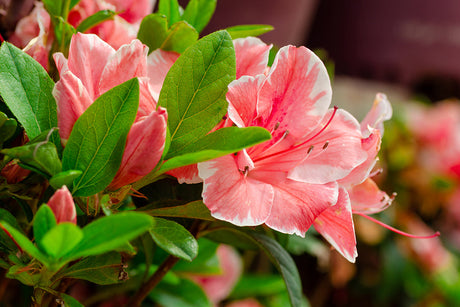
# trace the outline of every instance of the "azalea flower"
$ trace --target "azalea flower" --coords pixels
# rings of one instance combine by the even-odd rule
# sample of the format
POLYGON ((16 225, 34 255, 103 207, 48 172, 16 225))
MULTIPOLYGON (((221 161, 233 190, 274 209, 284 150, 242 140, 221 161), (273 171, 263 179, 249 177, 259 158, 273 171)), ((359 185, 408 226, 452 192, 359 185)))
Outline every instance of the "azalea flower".
POLYGON ((164 148, 166 133, 167 114, 165 109, 157 106, 149 87, 148 69, 155 69, 155 67, 149 67, 147 55, 149 49, 138 40, 133 40, 129 45, 125 45, 116 50, 95 35, 78 33, 72 37, 68 59, 61 53, 53 54, 61 79, 56 83, 53 93, 58 105, 58 120, 59 132, 64 144, 70 135, 73 125, 82 113, 102 94, 114 87, 134 77, 138 77, 140 86, 140 94, 139 107, 135 121, 127 137, 127 141, 120 168, 109 188, 114 190, 138 180, 153 170, 160 159, 164 148))
POLYGON ((57 190, 49 200, 47 204, 53 212, 56 218, 57 224, 64 222, 70 222, 74 224, 77 222, 75 205, 71 193, 65 185, 63 187, 57 190))
MULTIPOLYGON (((129 43, 136 38, 140 23, 143 17, 153 12, 152 11, 156 0, 82 0, 69 12, 68 21, 72 26, 76 27, 86 18, 102 10, 112 10, 120 13, 112 19, 105 21, 88 30, 88 33, 93 33, 97 35, 113 47, 117 49, 123 45, 129 43)), ((19 21, 15 31, 9 39, 12 43, 21 48, 39 62, 46 70, 48 67, 48 54, 55 37, 52 34, 50 17, 48 13, 44 8, 42 2, 36 2, 35 7, 30 14, 19 21)))
POLYGON ((264 224, 281 232, 303 236, 318 216, 326 209, 336 204, 339 197, 339 180, 345 177, 355 168, 367 159, 367 154, 361 143, 362 136, 359 124, 348 112, 335 108, 328 110, 332 93, 326 69, 318 57, 305 47, 286 46, 280 49, 272 66, 267 73, 254 76, 243 76, 230 84, 227 99, 229 103, 228 116, 239 127, 259 126, 267 129, 273 135, 271 140, 231 155, 198 164, 199 176, 204 180, 203 200, 215 218, 225 220, 240 226, 252 226, 264 224))

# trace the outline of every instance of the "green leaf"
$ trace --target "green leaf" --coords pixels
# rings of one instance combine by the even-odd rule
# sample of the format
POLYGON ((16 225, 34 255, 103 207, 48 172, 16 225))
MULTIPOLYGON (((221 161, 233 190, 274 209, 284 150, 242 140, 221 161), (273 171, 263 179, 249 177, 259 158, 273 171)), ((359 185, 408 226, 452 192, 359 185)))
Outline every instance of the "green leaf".
POLYGON ((58 189, 65 185, 67 186, 71 186, 74 180, 82 174, 82 171, 78 170, 67 170, 69 171, 60 172, 51 177, 49 180, 50 185, 55 189, 58 189))
POLYGON ((169 20, 169 25, 167 26, 170 26, 176 22, 180 21, 181 19, 179 7, 179 4, 177 0, 160 0, 158 6, 158 13, 166 16, 167 20, 169 20))
POLYGON ((2 228, 8 232, 22 249, 34 258, 46 265, 50 264, 49 263, 48 258, 45 254, 41 253, 39 249, 25 236, 18 230, 12 226, 7 223, 2 221, 0 224, 0 228, 2 228))
POLYGON ((0 113, 0 149, 3 145, 3 143, 10 139, 15 133, 17 128, 17 123, 15 119, 9 119, 5 113, 1 112, 0 113))
MULTIPOLYGON (((42 132, 57 126, 57 118, 56 103, 52 93, 54 87, 54 83, 45 70, 37 61, 19 49, 8 42, 4 42, 0 49, 0 90, 0 94, 8 107, 24 128, 29 138, 31 139, 37 136, 42 132)), ((51 141, 59 147, 59 142, 58 138, 54 136, 51 141)))
POLYGON ((73 265, 59 272, 55 279, 67 278, 82 279, 101 285, 115 284, 120 282, 119 275, 123 270, 123 266, 121 262, 121 257, 119 253, 115 252, 111 252, 106 254, 84 258, 73 265))
POLYGON ((101 23, 107 20, 113 19, 113 17, 118 14, 117 13, 111 10, 101 10, 90 16, 85 19, 77 26, 76 31, 80 32, 84 32, 101 23))
POLYGON ((103 217, 102 217, 83 228, 83 238, 75 248, 67 254, 65 258, 69 260, 76 259, 85 256, 90 256, 102 254, 113 250, 125 244, 135 238, 149 229, 153 226, 153 218, 147 215, 135 212, 125 212, 103 217))
POLYGON ((238 282, 233 289, 229 297, 233 299, 241 299, 251 297, 264 296, 268 296, 285 291, 286 291, 286 287, 283 280, 281 276, 277 275, 244 275, 238 282))
POLYGON ((128 133, 134 121, 137 112, 139 101, 139 87, 138 80, 134 78, 110 90, 99 97, 77 120, 73 128, 63 153, 63 171, 80 170, 84 173, 74 181, 73 196, 90 196, 103 190, 112 180, 117 172, 120 165, 128 133))
POLYGON ((65 9, 65 0, 44 0, 42 1, 43 3, 45 8, 50 15, 58 16, 62 16, 61 15, 65 9))
POLYGON ((35 143, 1 150, 0 152, 12 158, 18 159, 24 164, 31 167, 32 170, 37 170, 41 174, 45 174, 47 177, 52 176, 60 172, 62 168, 61 162, 58 155, 57 149, 54 143, 48 142, 43 142, 35 143))
POLYGON ((219 129, 212 133, 205 135, 200 139, 184 148, 174 157, 165 162, 161 167, 160 171, 164 172, 179 167, 209 160, 239 151, 245 148, 248 148, 271 138, 271 134, 266 129, 259 127, 237 128, 239 127, 227 127, 219 129))
POLYGON ((186 21, 190 24, 199 32, 203 30, 209 22, 214 13, 216 6, 217 0, 191 0, 188 4, 181 18, 186 21))
POLYGON ((70 10, 82 0, 70 0, 69 10, 70 10))
POLYGON ((84 305, 82 304, 77 300, 71 296, 64 293, 60 293, 61 299, 62 299, 64 303, 64 307, 84 307, 84 305))
POLYGON ((159 100, 159 105, 165 107, 168 111, 168 124, 171 135, 171 144, 166 159, 174 157, 177 152, 181 152, 185 147, 189 146, 201 138, 217 125, 227 111, 227 103, 225 97, 227 86, 235 77, 235 54, 232 40, 226 31, 217 31, 201 39, 194 45, 188 48, 177 60, 169 71, 165 79, 159 100))
MULTIPOLYGON (((7 233, 0 228, 0 246, 4 246, 7 250, 12 251, 17 251, 18 249, 16 245, 13 240, 9 237, 7 233)), ((5 222, 7 223, 19 231, 21 231, 16 219, 10 212, 4 209, 0 208, 0 222, 5 222)))
POLYGON ((233 39, 242 38, 250 36, 258 36, 273 30, 274 28, 270 25, 254 24, 252 25, 243 25, 233 26, 226 29, 233 39))
POLYGON ((197 256, 198 250, 198 243, 192 234, 181 225, 173 221, 159 218, 155 218, 155 226, 149 231, 155 243, 170 254, 186 260, 191 261, 197 256))
POLYGON ((55 216, 53 212, 49 206, 45 204, 41 205, 34 218, 33 229, 34 237, 38 247, 43 251, 46 251, 46 249, 41 243, 42 240, 46 233, 56 226, 56 220, 55 216))
POLYGON ((69 222, 65 222, 59 224, 53 228, 48 231, 41 240, 40 244, 43 248, 43 251, 47 253, 50 256, 55 259, 59 259, 75 247, 83 238, 83 233, 81 229, 77 226, 69 222))
POLYGON ((40 278, 40 274, 31 274, 23 264, 17 264, 10 267, 6 275, 6 277, 12 279, 16 279, 22 283, 22 284, 30 286, 35 286, 38 282, 40 278))
POLYGON ((180 285, 173 285, 166 283, 161 283, 148 295, 151 299, 163 306, 186 307, 211 307, 212 305, 201 287, 191 281, 187 279, 181 279, 180 285))
POLYGON ((158 208, 145 211, 140 211, 146 213, 152 216, 171 217, 176 217, 198 219, 212 221, 216 221, 211 215, 209 210, 201 200, 182 205, 170 207, 158 208))
POLYGON ((174 51, 179 53, 183 53, 187 48, 195 43, 198 39, 199 34, 194 28, 187 23, 183 21, 175 22, 168 31, 167 36, 160 46, 162 50, 170 51, 174 51))
POLYGON ((149 53, 150 53, 159 48, 169 51, 175 51, 181 53, 188 47, 196 42, 198 38, 198 32, 191 26, 185 22, 181 21, 175 23, 168 29, 168 21, 164 15, 156 14, 150 14, 142 20, 138 33, 138 39, 149 47, 149 53))

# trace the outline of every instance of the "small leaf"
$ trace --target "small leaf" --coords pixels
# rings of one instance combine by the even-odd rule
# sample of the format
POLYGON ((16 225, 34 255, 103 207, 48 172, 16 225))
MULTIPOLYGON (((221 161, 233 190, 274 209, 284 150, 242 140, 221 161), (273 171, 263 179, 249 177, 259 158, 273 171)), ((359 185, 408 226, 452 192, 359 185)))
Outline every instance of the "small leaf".
POLYGON ((192 262, 181 260, 174 266, 173 270, 176 272, 191 274, 201 274, 199 275, 208 274, 210 275, 215 274, 221 274, 221 268, 219 260, 216 253, 219 244, 205 238, 201 238, 197 240, 199 247, 199 252, 197 256, 192 262))
POLYGON ((69 10, 70 10, 82 0, 70 0, 69 10))
POLYGON ((119 276, 123 268, 120 254, 116 252, 111 252, 106 254, 84 258, 73 265, 59 272, 55 279, 67 278, 82 279, 101 285, 106 285, 118 283, 120 282, 119 276))
POLYGON ((138 80, 134 78, 110 90, 99 97, 77 120, 73 128, 63 153, 63 171, 78 170, 83 172, 81 176, 74 180, 73 191, 73 196, 90 196, 103 190, 112 180, 117 172, 120 165, 128 133, 134 121, 137 111, 139 100, 139 87, 138 80))
POLYGON ((235 54, 232 40, 226 31, 217 31, 201 39, 194 45, 188 48, 177 60, 167 74, 160 94, 159 105, 165 107, 168 111, 168 125, 171 135, 171 143, 169 151, 165 158, 167 159, 172 157, 201 138, 217 125, 227 111, 228 104, 225 98, 228 84, 235 79, 235 54))
POLYGON ((274 28, 270 25, 254 24, 252 25, 243 25, 233 26, 226 29, 233 39, 242 38, 250 36, 258 36, 273 30, 274 28))
POLYGON ((88 17, 81 22, 76 29, 76 31, 80 32, 84 32, 103 22, 107 20, 113 19, 113 17, 118 14, 117 13, 111 10, 101 10, 88 17))
POLYGON ((241 299, 250 297, 267 296, 274 295, 281 292, 286 291, 286 287, 284 282, 281 276, 277 275, 244 275, 238 282, 233 289, 229 297, 233 299, 241 299))
POLYGON ((51 177, 49 180, 50 185, 55 189, 58 189, 65 185, 69 187, 71 187, 74 180, 82 174, 82 171, 78 170, 67 170, 69 171, 60 172, 51 177))
POLYGON ((65 258, 68 260, 76 259, 85 256, 90 256, 102 254, 113 250, 124 245, 125 244, 151 228, 153 224, 153 219, 148 215, 135 212, 125 212, 103 217, 102 217, 83 228, 83 238, 75 248, 67 254, 65 258))
POLYGON ((56 220, 55 216, 53 212, 49 206, 45 204, 41 205, 34 218, 33 230, 35 241, 40 249, 43 251, 46 251, 45 247, 41 243, 42 240, 46 233, 56 226, 56 220))
POLYGON ((3 143, 10 139, 15 133, 17 128, 17 123, 15 119, 10 119, 2 112, 0 112, 0 149, 3 145, 3 143))
MULTIPOLYGON (((0 228, 0 246, 4 246, 7 250, 12 251, 17 251, 18 249, 15 243, 14 242, 7 233, 0 228)), ((0 222, 5 222, 7 223, 19 231, 21 231, 16 219, 10 212, 2 208, 0 208, 0 222)))
POLYGON ((160 0, 158 6, 158 13, 162 15, 165 15, 169 21, 169 26, 181 20, 180 12, 179 8, 179 4, 177 0, 160 0))
POLYGON ((64 303, 64 307, 84 307, 84 305, 82 304, 77 300, 71 296, 64 293, 60 293, 61 299, 62 299, 64 303))
POLYGON ((68 222, 64 222, 59 224, 50 230, 45 234, 41 240, 40 245, 46 253, 50 256, 55 259, 60 259, 64 255, 71 250, 81 241, 83 237, 83 233, 81 229, 77 226, 73 224, 68 222))
POLYGON ((162 165, 160 170, 163 172, 179 167, 209 160, 239 151, 245 148, 248 148, 271 138, 271 134, 266 129, 259 127, 237 128, 239 127, 228 127, 219 129, 214 132, 204 136, 195 142, 183 148, 180 152, 176 152, 177 156, 170 159, 162 165))
POLYGON ((2 221, 1 223, 0 221, 0 227, 9 232, 19 246, 26 252, 34 258, 46 265, 50 264, 49 263, 48 258, 45 254, 41 253, 39 249, 25 236, 18 230, 7 223, 2 221))
POLYGON ((163 306, 186 307, 211 307, 212 305, 204 292, 202 288, 193 282, 187 279, 181 279, 180 285, 173 285, 166 283, 160 283, 149 295, 153 300, 163 306))
POLYGON ((198 39, 199 34, 194 28, 187 23, 183 21, 175 22, 168 31, 167 36, 160 46, 162 50, 170 51, 174 51, 180 53, 184 52, 187 48, 195 43, 198 39))
POLYGON ((181 18, 186 21, 191 25, 199 32, 203 30, 209 22, 214 13, 216 6, 217 0, 191 0, 188 4, 181 18))
POLYGON ((198 219, 211 221, 215 221, 215 218, 212 217, 208 208, 204 204, 200 199, 199 201, 195 201, 187 204, 178 206, 168 207, 153 209, 146 211, 142 211, 152 216, 171 217, 176 217, 198 219))
MULTIPOLYGON (((24 52, 19 49, 8 42, 4 42, 0 49, 0 90, 0 94, 8 107, 24 128, 29 138, 31 139, 37 136, 42 132, 57 126, 57 109, 55 100, 52 94, 54 83, 45 70, 38 62, 24 52)), ((60 146, 58 138, 53 135, 52 141, 56 146, 60 146)))
POLYGON ((197 256, 198 250, 198 244, 195 238, 181 225, 173 221, 159 218, 155 218, 155 226, 149 231, 155 243, 170 254, 186 260, 191 261, 197 256))

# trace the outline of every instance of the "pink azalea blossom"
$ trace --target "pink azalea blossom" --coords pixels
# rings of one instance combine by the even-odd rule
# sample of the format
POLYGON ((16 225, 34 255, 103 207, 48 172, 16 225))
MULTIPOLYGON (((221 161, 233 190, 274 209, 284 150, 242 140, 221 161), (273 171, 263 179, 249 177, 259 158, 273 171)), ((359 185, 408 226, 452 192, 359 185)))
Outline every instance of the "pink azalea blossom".
POLYGON ((372 108, 361 124, 361 138, 362 150, 367 153, 367 158, 345 177, 338 180, 340 186, 339 197, 336 205, 327 209, 315 220, 314 225, 315 229, 340 253, 350 262, 354 262, 357 256, 355 230, 352 217, 352 213, 370 214, 379 212, 383 210, 391 204, 392 200, 385 192, 381 191, 371 178, 371 172, 374 167, 377 160, 377 154, 380 148, 381 136, 383 133, 383 121, 390 119, 392 115, 392 108, 385 95, 381 94, 377 94, 372 108))
POLYGON ((139 107, 135 121, 128 135, 127 141, 120 168, 109 188, 114 190, 138 180, 150 172, 156 165, 160 159, 164 148, 166 133, 167 114, 164 108, 158 108, 149 88, 148 69, 156 69, 148 66, 147 47, 137 40, 133 40, 130 45, 125 45, 116 50, 95 35, 78 33, 72 37, 68 59, 61 53, 56 53, 54 57, 61 78, 56 84, 53 92, 58 105, 58 124, 61 137, 64 144, 69 136, 75 122, 84 111, 102 94, 112 88, 132 78, 137 77, 140 85, 140 94, 139 107))
MULTIPOLYGON (((120 0, 81 0, 69 13, 68 20, 71 25, 76 27, 85 19, 101 10, 112 10, 120 13, 111 20, 107 20, 96 26, 88 30, 88 33, 93 33, 97 35, 113 47, 117 49, 123 45, 129 43, 136 38, 141 19, 152 12, 155 0, 128 0, 124 1, 120 0)), ((13 34, 10 39, 12 43, 21 48, 34 58, 47 69, 48 59, 48 54, 54 39, 51 28, 50 16, 44 8, 42 3, 37 2, 33 11, 27 16, 20 20, 13 34)))
POLYGON ((293 233, 303 236, 318 216, 326 209, 336 204, 339 197, 339 186, 338 181, 346 176, 355 168, 366 160, 367 156, 361 145, 362 136, 359 124, 350 114, 343 110, 329 109, 331 94, 330 82, 324 65, 311 51, 304 47, 287 46, 280 49, 271 68, 267 73, 254 76, 244 76, 230 84, 227 99, 229 103, 229 118, 239 127, 259 126, 267 129, 273 135, 271 140, 237 153, 206 162, 198 164, 199 174, 204 181, 203 199, 213 216, 240 226, 251 226, 263 224, 284 233, 293 233))
POLYGON ((225 245, 220 245, 216 251, 221 270, 220 274, 214 275, 193 275, 189 277, 200 285, 203 289, 210 301, 215 304, 227 298, 230 293, 242 274, 243 266, 240 255, 231 246, 225 245))
POLYGON ((75 205, 71 194, 67 187, 63 185, 63 187, 57 190, 49 200, 47 204, 53 212, 56 218, 57 223, 68 222, 75 224, 77 223, 75 205))

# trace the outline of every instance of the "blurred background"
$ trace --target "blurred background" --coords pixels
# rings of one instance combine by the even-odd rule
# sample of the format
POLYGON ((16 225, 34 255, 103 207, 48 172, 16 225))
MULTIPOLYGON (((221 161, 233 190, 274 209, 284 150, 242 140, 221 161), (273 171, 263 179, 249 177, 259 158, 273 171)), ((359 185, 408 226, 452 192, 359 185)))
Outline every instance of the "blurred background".
MULTIPOLYGON (((389 194, 396 192, 397 196, 391 207, 374 217, 401 230, 420 235, 428 235, 441 230, 441 237, 434 239, 412 239, 394 233, 359 216, 355 217, 359 256, 355 264, 350 264, 327 245, 311 230, 304 239, 298 238, 289 248, 295 256, 303 281, 304 291, 312 306, 460 306, 460 278, 459 273, 460 239, 460 102, 460 19, 460 2, 451 0, 438 1, 414 0, 335 1, 331 0, 218 0, 216 12, 206 32, 240 24, 271 24, 275 30, 260 37, 266 42, 275 44, 274 49, 289 44, 304 45, 313 50, 324 60, 330 72, 333 85, 333 104, 348 110, 360 120, 370 110, 376 92, 385 92, 393 106, 393 119, 385 123, 385 132, 378 167, 384 171, 374 177, 381 189, 389 194)), ((7 39, 18 20, 32 9, 34 1, 0 0, 0 34, 7 39)))

